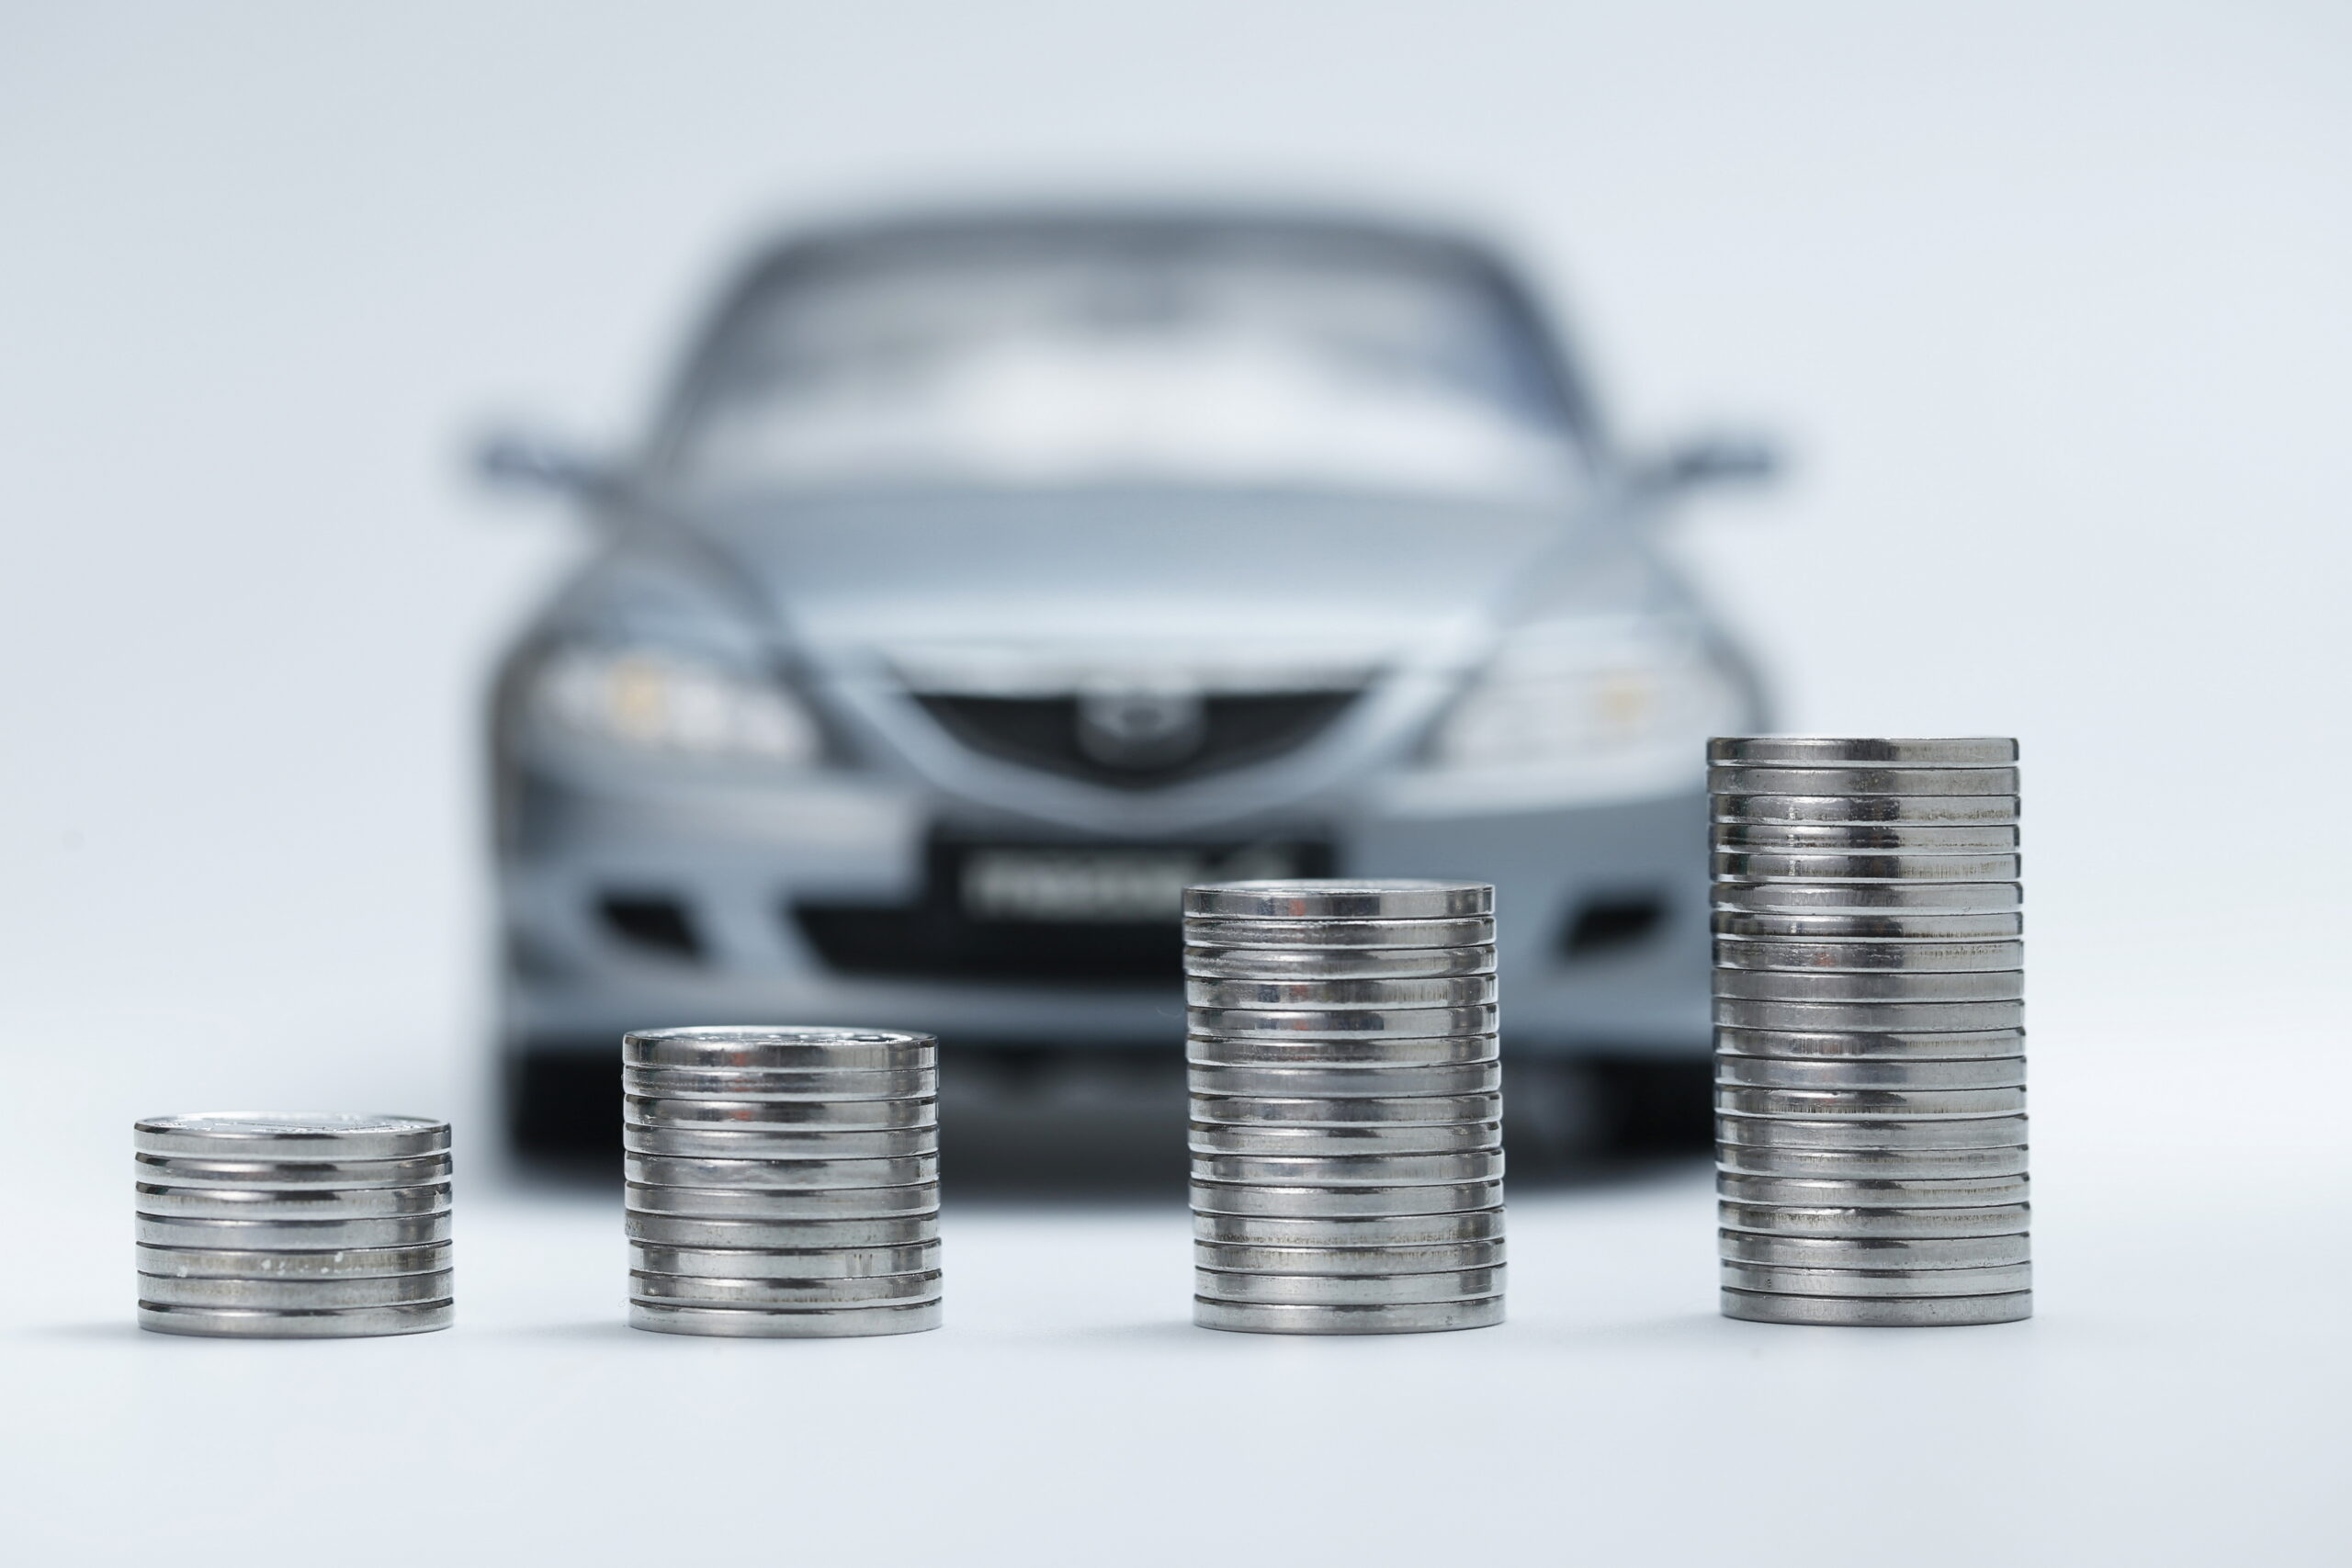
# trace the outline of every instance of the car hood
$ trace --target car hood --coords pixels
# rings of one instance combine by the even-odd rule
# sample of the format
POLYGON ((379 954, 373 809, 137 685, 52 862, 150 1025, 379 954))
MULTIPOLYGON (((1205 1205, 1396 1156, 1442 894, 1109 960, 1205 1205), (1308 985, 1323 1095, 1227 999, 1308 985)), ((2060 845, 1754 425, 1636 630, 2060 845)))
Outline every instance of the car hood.
POLYGON ((802 657, 839 667, 883 660, 916 671, 1014 669, 1023 661, 1080 661, 1093 671, 1135 664, 1429 665, 1475 661, 1499 630, 1568 580, 1627 610, 1641 574, 1619 531, 1573 523, 1555 509, 1326 497, 1029 493, 795 500, 702 509, 692 526, 717 548, 802 657))

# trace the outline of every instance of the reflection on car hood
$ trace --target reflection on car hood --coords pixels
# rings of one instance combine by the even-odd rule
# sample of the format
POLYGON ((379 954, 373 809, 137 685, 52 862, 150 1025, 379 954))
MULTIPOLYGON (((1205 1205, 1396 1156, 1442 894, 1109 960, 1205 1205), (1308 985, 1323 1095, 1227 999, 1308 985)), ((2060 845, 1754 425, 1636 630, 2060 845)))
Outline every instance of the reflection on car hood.
POLYGON ((1603 547, 1608 531, 1573 525, 1555 511, 1374 498, 1100 493, 794 498, 699 512, 695 525, 732 560, 787 638, 820 662, 850 664, 879 656, 925 684, 990 668, 1017 683, 1023 664, 1079 663, 1088 670, 1178 660, 1189 671, 1246 686, 1251 668, 1288 667, 1291 684, 1313 670, 1474 660, 1538 581, 1556 577, 1564 557, 1627 554, 1603 547))

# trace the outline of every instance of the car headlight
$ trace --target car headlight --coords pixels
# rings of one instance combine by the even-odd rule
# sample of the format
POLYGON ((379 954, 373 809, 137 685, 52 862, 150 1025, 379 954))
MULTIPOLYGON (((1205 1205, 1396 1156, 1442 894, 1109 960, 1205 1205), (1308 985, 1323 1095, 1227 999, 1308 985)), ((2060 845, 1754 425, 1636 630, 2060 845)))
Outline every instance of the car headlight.
POLYGON ((794 765, 812 763, 820 752, 820 734, 807 710, 775 682, 691 654, 659 649, 572 647, 557 649, 543 660, 531 677, 529 698, 536 712, 560 730, 641 752, 714 760, 740 760, 794 765))
POLYGON ((1439 767, 1498 767, 1611 759, 1650 750, 1682 750, 1694 758, 1704 737, 1739 728, 1743 699, 1736 682, 1699 646, 1647 639, 1599 645, 1581 637, 1527 637, 1508 647, 1457 700, 1432 734, 1429 758, 1439 767))

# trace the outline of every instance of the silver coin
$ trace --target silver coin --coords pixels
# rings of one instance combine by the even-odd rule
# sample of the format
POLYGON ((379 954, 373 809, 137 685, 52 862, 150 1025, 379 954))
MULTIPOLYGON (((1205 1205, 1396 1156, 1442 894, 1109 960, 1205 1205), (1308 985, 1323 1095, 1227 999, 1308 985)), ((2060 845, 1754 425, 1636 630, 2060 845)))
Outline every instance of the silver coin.
POLYGON ((453 1271, 445 1269, 430 1273, 326 1279, 230 1279, 140 1274, 136 1281, 141 1304, 276 1311, 291 1310, 336 1310, 439 1302, 453 1299, 453 1271))
POLYGON ((1726 1230, 1719 1231, 1719 1255, 1724 1260, 1759 1265, 1840 1269, 1924 1269, 2013 1266, 2030 1262, 2030 1237, 2024 1234, 1925 1238, 1792 1236, 1726 1230))
POLYGON ((935 1204, 935 1179, 864 1188, 809 1188, 796 1180, 797 1161, 707 1157, 686 1157, 629 1155, 624 1158, 624 1179, 630 1183, 687 1189, 730 1189, 747 1193, 762 1191, 788 1195, 802 1213, 820 1218, 822 1211, 852 1216, 921 1212, 935 1204))
POLYGON ((814 1307, 928 1302, 939 1300, 944 1292, 941 1273, 935 1269, 909 1274, 797 1280, 763 1277, 728 1279, 630 1271, 629 1287, 632 1301, 762 1307, 814 1307))
POLYGON ((902 1275, 938 1270, 940 1264, 940 1243, 935 1237, 900 1246, 803 1247, 796 1249, 738 1249, 684 1248, 639 1243, 629 1244, 631 1269, 652 1274, 733 1280, 776 1278, 801 1280, 902 1275))
POLYGON ((1849 854, 1873 852, 1937 853, 2015 852, 2021 845, 2018 827, 2006 823, 1859 823, 1838 824, 1715 823, 1711 829, 1711 847, 1717 852, 1789 852, 1849 854))
POLYGON ((1752 1322, 1825 1326, 1929 1327, 1991 1325, 2026 1320, 2032 1313, 2030 1291, 1981 1296, 1853 1299, 1784 1295, 1724 1289, 1720 1295, 1724 1316, 1752 1322))
MULTIPOLYGON (((807 1070, 654 1066, 625 1066, 621 1072, 622 1090, 634 1095, 713 1100, 775 1101, 787 1106, 810 1100, 810 1088, 842 1080, 866 1081, 878 1077, 918 1080, 924 1084, 934 1084, 936 1068, 807 1070)), ((935 1086, 901 1098, 916 1100, 933 1098, 935 1086)))
POLYGON ((1961 1089, 1818 1088, 1791 1089, 1718 1085, 1715 1107, 1720 1113, 1772 1118, 1790 1117, 1813 1120, 1973 1118, 2026 1112, 2026 1091, 2022 1086, 1961 1089))
POLYGON ((167 1217, 274 1219, 288 1218, 356 1219, 445 1213, 451 1207, 451 1189, 448 1183, 403 1187, 344 1189, 331 1188, 279 1190, 167 1185, 143 1182, 134 1184, 134 1206, 138 1212, 167 1217))
POLYGON ((1505 1269, 1499 1266, 1435 1273, 1362 1276, 1313 1275, 1293 1276, 1194 1269, 1195 1299, 1257 1303, 1329 1305, 1385 1305, 1452 1302, 1488 1298, 1503 1293, 1505 1269))
POLYGON ((451 1217, 445 1213, 343 1220, 254 1220, 134 1216, 135 1238, 139 1244, 237 1251, 271 1250, 303 1252, 424 1245, 448 1239, 451 1217))
POLYGON ((1731 1028, 1799 1033, 1886 1032, 1896 1033, 1976 1033, 2023 1029, 2023 1001, 1816 1003, 1718 998, 1712 1003, 1715 1024, 1731 1028))
POLYGON ((740 1185, 769 1190, 849 1189, 891 1188, 937 1180, 938 1156, 831 1158, 812 1156, 748 1134, 690 1134, 643 1128, 624 1128, 624 1147, 629 1155, 700 1160, 730 1159, 742 1168, 734 1181, 714 1185, 740 1185), (741 1138, 736 1142, 718 1143, 721 1137, 741 1138))
POLYGON ((1718 1086, 1809 1090, 1899 1089, 1907 1091, 1986 1089, 2022 1087, 2027 1078, 2024 1056, 1962 1060, 1799 1060, 1722 1055, 1715 1061, 1718 1086))
POLYGON ((1741 765, 1710 765, 1707 781, 1710 795, 1975 795, 2020 794, 2019 773, 2014 766, 1917 768, 1901 767, 1809 768, 1741 765))
POLYGON ((1218 1271, 1298 1276, 1408 1275, 1498 1267, 1506 1261, 1504 1241, 1498 1237, 1468 1241, 1381 1247, 1280 1247, 1194 1240, 1195 1267, 1218 1271))
POLYGON ((1788 1294, 1851 1298, 1981 1295, 2023 1291, 2031 1288, 2030 1264, 1971 1268, 1930 1269, 1868 1269, 1795 1268, 1723 1261, 1719 1265, 1724 1288, 1788 1294))
POLYGON ((1400 1037, 1427 1037, 1460 1033, 1493 1033, 1498 1028, 1498 1010, 1489 1005, 1442 1008, 1332 1010, 1264 1010, 1196 1007, 1187 1009, 1188 1026, 1192 1032, 1232 1039, 1348 1038, 1369 1034, 1400 1037))
POLYGON ((299 1192, 322 1188, 343 1190, 427 1186, 449 1181, 453 1167, 448 1154, 386 1160, 282 1162, 264 1159, 199 1159, 135 1153, 134 1168, 137 1181, 180 1188, 206 1187, 299 1192))
MULTIPOLYGON (((823 1248, 887 1247, 917 1245, 938 1239, 938 1210, 866 1217, 799 1218, 772 1207, 723 1210, 716 1214, 651 1211, 636 1206, 643 1201, 642 1190, 633 1189, 623 1224, 627 1235, 647 1246, 723 1251, 804 1251, 823 1248)), ((696 1190, 667 1190, 666 1195, 695 1202, 697 1209, 718 1205, 695 1200, 696 1190)), ((785 1198, 789 1194, 734 1194, 746 1201, 785 1198)))
MULTIPOLYGON (((1718 1145, 1814 1150, 1896 1150, 1905 1151, 1978 1149, 2023 1145, 2028 1140, 2030 1118, 2022 1112, 1918 1118, 1873 1117, 1827 1118, 1718 1111, 1715 1119, 1718 1145)), ((1859 1091, 1863 1095, 1887 1094, 1893 1091, 1859 1091)))
POLYGON ((1345 978, 1325 977, 1287 979, 1188 977, 1185 998, 1190 1007, 1223 1010, 1303 1010, 1458 1008, 1493 1003, 1498 992, 1494 976, 1408 978, 1345 978))
POLYGON ((454 1321, 454 1303, 447 1302, 325 1310, 256 1310, 139 1304, 138 1326, 148 1331, 194 1337, 255 1338, 370 1337, 435 1331, 448 1327, 454 1321))
POLYGON ((632 1301, 628 1308, 628 1325, 647 1331, 700 1337, 800 1338, 868 1337, 922 1332, 938 1328, 944 1321, 943 1303, 935 1300, 922 1303, 828 1308, 772 1308, 710 1306, 632 1301))
POLYGON ((1496 1207, 1437 1214, 1333 1217, 1306 1217, 1196 1213, 1193 1217, 1194 1235, 1200 1241, 1263 1247, 1342 1249, 1422 1246, 1501 1239, 1505 1233, 1503 1209, 1496 1207))
POLYGON ((1978 972, 1793 972, 1779 970, 1718 968, 1713 978, 1718 999, 1837 1003, 2010 1002, 2023 998, 2024 977, 2021 970, 1978 972))
POLYGON ((1190 1087, 1196 1097, 1261 1096, 1280 1100, 1345 1099, 1395 1099, 1424 1095, 1447 1097, 1494 1094, 1501 1089, 1499 1063, 1426 1066, 1243 1067, 1193 1064, 1188 1069, 1190 1087))
POLYGON ((1280 1187, 1262 1184, 1194 1180, 1191 1188, 1191 1203, 1196 1213, 1303 1218, 1439 1214, 1498 1207, 1503 1202, 1503 1184, 1499 1180, 1442 1185, 1414 1185, 1383 1188, 1348 1187, 1280 1187))
POLYGON ((2024 943, 2017 940, 1959 942, 1803 942, 1768 938, 1718 938, 1714 939, 1713 956, 1717 967, 1755 970, 1816 972, 1976 972, 2021 971, 2024 959, 2024 943))
MULTIPOLYGON (((810 1129, 903 1129, 936 1127, 937 1120, 936 1099, 927 1098, 833 1101, 816 1100, 785 1100, 763 1102, 765 1125, 810 1129)), ((634 1091, 637 1086, 624 1085, 634 1091)))
POLYGON ((1713 910, 1785 915, 1995 915, 2017 911, 2022 905, 2022 885, 2016 882, 1826 882, 1775 881, 1748 883, 1717 880, 1709 888, 1713 910))
POLYGON ((1197 1065, 1232 1066, 1379 1066, 1397 1068, 1488 1063, 1499 1060, 1498 1034, 1461 1034, 1419 1038, 1372 1035, 1342 1040, 1309 1039, 1258 1039, 1228 1040, 1195 1035, 1187 1037, 1187 1060, 1197 1065))
POLYGON ((1863 738, 1775 736, 1713 738, 1707 744, 1709 764, 1819 768, 1977 768, 2014 766, 2019 749, 2014 738, 1863 738))
POLYGON ((938 1128, 870 1129, 740 1124, 735 1129, 713 1128, 646 1127, 643 1123, 625 1122, 625 1136, 634 1136, 632 1129, 660 1134, 652 1140, 676 1145, 671 1151, 642 1150, 639 1152, 686 1152, 686 1145, 721 1157, 810 1158, 909 1158, 938 1153, 938 1128), (701 1134, 732 1132, 750 1134, 717 1145, 701 1134), (669 1135, 676 1132, 690 1134, 682 1142, 669 1135))
POLYGON ((1806 1207, 1720 1201, 1717 1207, 1721 1228, 1773 1235, 1804 1237, 1925 1239, 2004 1235, 2028 1232, 2031 1205, 2020 1202, 1970 1207, 1898 1208, 1806 1207))
POLYGON ((1886 1062, 1969 1061, 2023 1056, 2026 1035, 2019 1027, 1960 1032, 1868 1031, 1792 1031, 1726 1027, 1714 1031, 1717 1057, 1749 1056, 1829 1062, 1886 1062))
POLYGON ((1743 851, 1722 851, 1710 853, 1711 874, 1714 880, 1739 883, 1806 882, 1928 882, 1966 884, 2018 882, 2023 873, 2021 854, 1986 852, 1855 853, 1743 851))
POLYGON ((713 1026, 630 1032, 623 1037, 623 1063, 639 1067, 810 1070, 830 1069, 907 1071, 934 1066, 937 1042, 930 1035, 905 1032, 822 1027, 713 1026))
MULTIPOLYGON (((826 1224, 831 1235, 865 1235, 879 1242, 906 1228, 899 1224, 918 1220, 916 1241, 928 1241, 938 1235, 938 1190, 934 1187, 885 1187, 885 1192, 909 1192, 927 1197, 933 1207, 857 1213, 844 1201, 813 1207, 803 1220, 708 1220, 681 1213, 640 1213, 632 1207, 621 1212, 621 1235, 656 1246, 689 1246, 729 1251, 794 1251, 820 1244, 815 1224, 826 1224)), ((850 1192, 824 1192, 815 1197, 849 1200, 850 1192)))
POLYGON ((624 1094, 623 1119, 628 1125, 712 1131, 740 1131, 813 1149, 868 1145, 895 1153, 934 1152, 938 1134, 936 1121, 911 1127, 861 1128, 813 1125, 792 1114, 798 1107, 789 1102, 683 1099, 624 1094))
POLYGON ((1195 1122, 1238 1125, 1269 1124, 1331 1127, 1487 1122, 1500 1119, 1501 1095, 1491 1092, 1391 1098, 1349 1097, 1344 1098, 1238 1096, 1193 1093, 1191 1116, 1195 1122))
POLYGON ((151 1117, 134 1122, 135 1149, 145 1154, 217 1159, 349 1160, 402 1158, 438 1154, 449 1148, 449 1129, 447 1122, 420 1117, 315 1112, 223 1111, 151 1117))
POLYGON ((1964 942, 2017 940, 2023 932, 2023 913, 2015 909, 1986 914, 1952 914, 1935 911, 1818 914, 1718 910, 1711 916, 1711 926, 1718 940, 1762 940, 1811 942, 1866 942, 1885 944, 1917 942, 1964 942))
POLYGON ((1499 1180, 1504 1173, 1504 1156, 1500 1149, 1428 1155, 1349 1155, 1326 1156, 1195 1154, 1191 1156, 1192 1176, 1195 1181, 1259 1183, 1284 1187, 1357 1187, 1387 1188, 1419 1185, 1447 1185, 1499 1180))
POLYGON ((1183 949, 1183 970, 1193 979, 1227 979, 1325 981, 1343 979, 1414 979, 1491 976, 1496 972, 1496 950, 1490 945, 1401 949, 1227 947, 1194 945, 1183 949))
MULTIPOLYGON (((779 1069, 762 1074, 756 1089, 734 1096, 741 1102, 815 1101, 830 1103, 874 1100, 917 1101, 933 1099, 938 1091, 935 1067, 901 1070, 790 1071, 779 1069)), ((649 1089, 638 1073, 627 1073, 622 1083, 625 1089, 643 1096, 649 1089)), ((666 1088, 657 1092, 671 1093, 666 1088)))
POLYGON ((415 1246, 356 1248, 307 1252, 138 1246, 135 1250, 139 1273, 176 1278, 251 1280, 277 1279, 311 1280, 369 1278, 432 1272, 449 1269, 453 1257, 452 1243, 445 1242, 415 1246))
POLYGON ((2021 814, 2021 798, 2015 795, 1808 795, 1776 794, 1719 794, 1710 799, 1711 818, 1717 822, 1768 822, 1838 824, 1879 822, 1948 823, 1999 823, 2018 821, 2021 814))
POLYGON ((1428 1303, 1352 1306, 1231 1303, 1195 1297, 1193 1321, 1197 1326, 1229 1332, 1317 1335, 1388 1334, 1453 1331, 1498 1325, 1505 1320, 1504 1298, 1499 1294, 1479 1300, 1428 1303))
POLYGON ((1230 919, 1186 916, 1182 926, 1185 943, 1195 946, 1327 950, 1422 950, 1491 945, 1495 937, 1495 923, 1491 915, 1443 919, 1301 920, 1230 919))
POLYGON ((1804 1209, 1977 1209, 2026 1203, 2030 1200, 2030 1182, 2024 1174, 1930 1179, 1782 1177, 1719 1172, 1716 1181, 1720 1200, 1732 1202, 1777 1205, 1804 1209))
POLYGON ((1764 1145, 1718 1145, 1718 1174, 1854 1179, 1984 1179, 2024 1176, 2029 1165, 2027 1148, 1808 1149, 1764 1145))
POLYGON ((1438 1154, 1501 1148, 1500 1122, 1426 1124, 1412 1123, 1375 1126, 1273 1125, 1257 1123, 1238 1125, 1193 1122, 1189 1127, 1188 1146, 1193 1153, 1333 1156, 1438 1154))
POLYGON ((1312 879, 1227 882, 1187 886, 1182 898, 1184 915, 1259 919, 1422 919, 1487 916, 1494 912, 1494 888, 1490 884, 1421 880, 1312 879))

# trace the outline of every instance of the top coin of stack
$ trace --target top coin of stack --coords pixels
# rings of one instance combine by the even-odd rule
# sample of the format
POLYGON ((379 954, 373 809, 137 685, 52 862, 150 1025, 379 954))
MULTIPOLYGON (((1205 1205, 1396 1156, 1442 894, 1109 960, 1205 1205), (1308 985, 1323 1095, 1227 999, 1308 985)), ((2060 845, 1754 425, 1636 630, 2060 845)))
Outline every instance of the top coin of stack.
POLYGON ((1219 1329, 1285 1333, 1392 1333, 1480 1327, 1503 1319, 1502 1167, 1492 886, 1469 883, 1306 881, 1194 886, 1184 894, 1197 1325, 1219 1329))
POLYGON ((2030 1315, 2017 749, 2014 739, 1739 738, 1710 742, 1720 1218, 1724 1313, 1754 1321, 1854 1325, 1926 1325, 2009 1322, 2030 1315))
POLYGON ((625 1036, 623 1080, 631 1325, 662 1333, 749 1337, 821 1337, 901 1334, 934 1328, 941 1323, 936 1043, 928 1035, 873 1030, 759 1026, 664 1029, 625 1036))
POLYGON ((140 1326, 172 1334, 246 1337, 336 1337, 416 1333, 447 1327, 452 1320, 449 1125, 428 1118, 326 1113, 215 1112, 149 1118, 133 1126, 140 1326))

